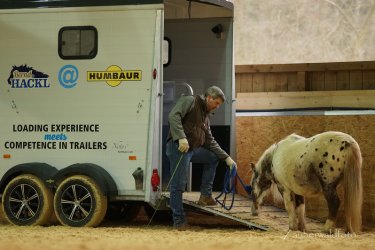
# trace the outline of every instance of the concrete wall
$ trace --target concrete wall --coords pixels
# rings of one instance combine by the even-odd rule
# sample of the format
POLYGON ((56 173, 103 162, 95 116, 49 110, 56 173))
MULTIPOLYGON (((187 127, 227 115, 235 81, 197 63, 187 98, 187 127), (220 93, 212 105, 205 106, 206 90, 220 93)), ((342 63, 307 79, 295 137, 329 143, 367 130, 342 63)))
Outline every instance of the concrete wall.
POLYGON ((318 62, 366 61, 375 60, 375 5, 375 0, 269 0, 265 1, 257 0, 235 0, 235 57, 235 65, 261 64, 301 63, 318 62))

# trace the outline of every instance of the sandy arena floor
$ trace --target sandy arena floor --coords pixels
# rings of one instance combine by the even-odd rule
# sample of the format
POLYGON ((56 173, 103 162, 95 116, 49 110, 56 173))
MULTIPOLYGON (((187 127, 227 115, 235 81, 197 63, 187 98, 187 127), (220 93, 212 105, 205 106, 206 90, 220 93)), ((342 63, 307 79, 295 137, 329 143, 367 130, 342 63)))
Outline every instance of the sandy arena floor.
POLYGON ((358 235, 345 236, 341 230, 334 235, 314 234, 307 234, 296 232, 269 231, 265 232, 250 230, 228 220, 214 216, 198 214, 193 212, 188 213, 189 223, 193 225, 192 230, 181 232, 173 230, 168 223, 147 225, 149 219, 142 211, 135 221, 131 223, 111 222, 105 221, 99 228, 75 228, 59 226, 39 227, 22 227, 10 225, 6 222, 1 213, 0 218, 0 249, 13 250, 27 249, 50 250, 90 250, 145 249, 149 250, 156 249, 190 250, 194 249, 217 250, 221 249, 230 250, 253 249, 260 250, 264 249, 281 250, 304 249, 308 250, 327 249, 334 250, 351 249, 375 249, 375 230, 368 230, 358 235))

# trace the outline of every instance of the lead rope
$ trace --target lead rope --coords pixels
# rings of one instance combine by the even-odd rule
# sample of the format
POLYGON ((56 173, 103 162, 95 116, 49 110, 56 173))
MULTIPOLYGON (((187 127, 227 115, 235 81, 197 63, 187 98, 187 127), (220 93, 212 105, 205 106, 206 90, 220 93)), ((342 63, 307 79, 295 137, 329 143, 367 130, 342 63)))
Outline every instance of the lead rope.
MULTIPOLYGON (((184 153, 181 153, 181 155, 174 171, 167 185, 166 190, 168 190, 171 182, 177 170, 184 155, 184 153)), ((149 223, 146 225, 148 226, 150 225, 153 219, 161 204, 161 200, 160 198, 157 206, 158 207, 156 207, 154 212, 151 218, 150 219, 149 223)))
POLYGON ((237 173, 237 169, 235 164, 234 163, 232 167, 227 169, 224 179, 224 184, 222 192, 215 198, 216 202, 220 204, 224 209, 229 210, 233 207, 235 195, 236 193, 236 180, 238 179, 240 182, 242 186, 247 193, 250 199, 251 195, 252 189, 250 185, 245 185, 244 183, 237 173), (226 205, 227 194, 231 194, 232 198, 229 206, 226 205), (223 201, 218 200, 224 194, 223 201))

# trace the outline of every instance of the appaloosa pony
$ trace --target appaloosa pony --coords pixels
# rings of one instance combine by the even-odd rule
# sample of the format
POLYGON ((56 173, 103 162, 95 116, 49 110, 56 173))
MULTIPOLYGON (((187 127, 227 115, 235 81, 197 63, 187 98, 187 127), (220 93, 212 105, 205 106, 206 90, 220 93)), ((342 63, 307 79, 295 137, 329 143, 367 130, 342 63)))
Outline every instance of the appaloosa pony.
POLYGON ((333 234, 340 201, 336 189, 337 185, 342 182, 344 189, 344 206, 346 221, 345 231, 350 233, 359 232, 361 228, 362 188, 361 166, 362 160, 360 149, 357 143, 350 135, 339 132, 326 132, 307 138, 293 134, 274 144, 265 151, 256 165, 252 164, 253 172, 251 183, 253 190, 252 197, 253 201, 252 214, 257 215, 258 204, 261 204, 264 196, 271 187, 276 185, 283 198, 289 218, 289 229, 305 231, 305 197, 314 196, 323 193, 328 205, 329 214, 324 226, 324 232, 333 234))

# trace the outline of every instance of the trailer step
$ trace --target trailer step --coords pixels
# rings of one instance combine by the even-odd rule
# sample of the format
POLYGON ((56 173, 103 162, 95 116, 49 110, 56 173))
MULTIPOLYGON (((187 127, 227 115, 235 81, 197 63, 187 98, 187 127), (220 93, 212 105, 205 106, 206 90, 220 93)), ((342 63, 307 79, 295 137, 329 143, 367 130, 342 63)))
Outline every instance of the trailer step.
MULTIPOLYGON (((198 205, 197 201, 198 201, 200 194, 199 192, 185 192, 183 195, 183 203, 188 206, 196 208, 205 212, 230 219, 238 222, 252 229, 258 229, 266 231, 269 230, 284 231, 288 231, 288 216, 285 210, 272 206, 262 206, 257 217, 251 214, 251 202, 248 197, 241 196, 236 194, 235 197, 232 209, 226 210, 219 205, 209 206, 204 206, 198 205)), ((317 232, 321 231, 323 227, 323 223, 312 219, 306 218, 307 227, 310 232, 317 232)), ((161 195, 168 199, 170 198, 170 192, 166 192, 161 195)), ((230 204, 232 196, 228 195, 226 204, 230 204)), ((217 197, 220 193, 213 193, 212 197, 217 197)))

